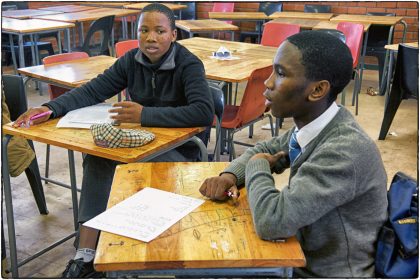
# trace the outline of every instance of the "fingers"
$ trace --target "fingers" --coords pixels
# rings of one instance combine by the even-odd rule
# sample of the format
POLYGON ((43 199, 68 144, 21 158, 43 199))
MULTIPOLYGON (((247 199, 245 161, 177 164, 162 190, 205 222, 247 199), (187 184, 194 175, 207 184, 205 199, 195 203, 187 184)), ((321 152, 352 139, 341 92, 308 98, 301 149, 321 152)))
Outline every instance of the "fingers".
POLYGON ((199 190, 202 195, 207 197, 213 200, 226 200, 227 196, 226 191, 231 185, 229 184, 222 178, 218 176, 218 177, 207 178, 203 183, 200 188, 199 190))
POLYGON ((46 114, 45 116, 34 117, 37 115, 47 112, 51 111, 48 107, 42 106, 40 107, 31 108, 16 119, 12 126, 15 128, 21 127, 25 127, 27 128, 34 124, 38 124, 44 122, 48 120, 50 116, 50 114, 46 114), (33 118, 35 119, 30 119, 33 118))

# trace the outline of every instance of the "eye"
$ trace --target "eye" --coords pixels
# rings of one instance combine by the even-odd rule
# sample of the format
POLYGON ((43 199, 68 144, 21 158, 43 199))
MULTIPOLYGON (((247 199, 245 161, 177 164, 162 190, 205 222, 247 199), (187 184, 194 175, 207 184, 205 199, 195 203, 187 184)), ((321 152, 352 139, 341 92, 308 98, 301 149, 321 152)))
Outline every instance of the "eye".
POLYGON ((143 34, 147 33, 149 31, 146 29, 142 29, 139 31, 143 34))
POLYGON ((285 75, 284 71, 279 67, 276 67, 275 70, 276 74, 280 77, 284 77, 285 75))
POLYGON ((166 31, 162 30, 158 30, 157 33, 160 35, 164 33, 166 31))

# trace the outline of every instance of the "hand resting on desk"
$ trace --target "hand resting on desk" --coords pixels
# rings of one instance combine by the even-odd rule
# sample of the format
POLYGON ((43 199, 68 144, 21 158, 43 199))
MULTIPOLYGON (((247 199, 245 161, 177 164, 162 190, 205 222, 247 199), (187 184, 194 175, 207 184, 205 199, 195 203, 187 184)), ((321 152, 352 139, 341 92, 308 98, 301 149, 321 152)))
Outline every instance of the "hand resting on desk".
POLYGON ((18 117, 14 123, 13 122, 13 127, 17 128, 18 127, 25 126, 27 127, 34 124, 38 124, 46 121, 50 118, 51 114, 48 114, 42 117, 35 119, 31 120, 31 118, 37 115, 51 111, 48 107, 44 106, 39 106, 41 107, 37 107, 31 108, 27 111, 18 117))
POLYGON ((114 108, 109 110, 109 113, 118 113, 109 117, 118 123, 141 123, 141 114, 143 107, 143 106, 135 102, 127 101, 121 101, 123 102, 118 102, 113 104, 114 108))
POLYGON ((237 193, 238 191, 236 187, 236 182, 237 180, 234 174, 228 173, 224 173, 219 176, 207 178, 202 184, 199 190, 201 194, 213 200, 220 200, 222 201, 227 199, 228 197, 227 191, 230 189, 234 191, 234 195, 237 197, 239 196, 237 193))

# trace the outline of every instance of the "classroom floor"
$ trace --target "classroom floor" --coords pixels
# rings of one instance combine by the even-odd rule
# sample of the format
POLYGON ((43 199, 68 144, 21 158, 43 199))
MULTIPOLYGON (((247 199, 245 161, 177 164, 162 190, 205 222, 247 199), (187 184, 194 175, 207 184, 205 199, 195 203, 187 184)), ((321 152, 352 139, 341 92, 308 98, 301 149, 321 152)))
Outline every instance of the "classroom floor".
MULTIPOLYGON (((390 129, 393 135, 388 135, 385 141, 377 141, 383 116, 384 96, 370 96, 366 94, 366 88, 371 86, 377 89, 377 71, 365 71, 360 98, 359 114, 356 118, 360 124, 375 141, 382 155, 388 176, 388 185, 396 171, 402 171, 417 179, 418 163, 418 102, 414 100, 403 101, 397 113, 390 129)), ((18 259, 21 260, 34 253, 51 243, 67 235, 72 231, 73 223, 71 199, 70 190, 51 184, 45 184, 44 188, 49 214, 45 216, 40 215, 36 207, 26 176, 24 174, 11 179, 12 187, 18 251, 18 259)), ((73 238, 65 243, 19 268, 20 278, 56 278, 60 276, 70 258, 74 256, 73 238)), ((56 147, 52 147, 51 154, 50 177, 59 180, 69 183, 67 151, 56 147)), ((255 125, 253 139, 248 139, 248 130, 246 129, 237 134, 238 140, 253 143, 270 137, 269 131, 260 129, 265 122, 261 122, 255 125)), ((34 83, 29 83, 27 91, 29 106, 37 106, 48 100, 48 94, 44 85, 42 97, 34 88, 34 83)), ((41 174, 45 169, 45 153, 46 145, 34 142, 41 174)), ((81 183, 82 173, 82 157, 80 153, 75 153, 77 180, 78 187, 81 183)), ((355 107, 350 106, 353 82, 347 89, 347 97, 346 106, 351 112, 355 112, 355 107)), ((276 176, 276 184, 280 187, 286 185, 288 173, 276 176)), ((293 119, 286 119, 280 133, 284 132, 293 126, 293 119)), ((214 139, 212 139, 208 147, 209 153, 213 151, 214 139)), ((237 153, 241 154, 245 148, 240 146, 236 146, 237 153)), ((7 243, 7 225, 4 219, 3 224, 5 229, 7 243)), ((239 88, 242 92, 245 84, 241 84, 239 88)), ((222 156, 223 160, 227 161, 227 156, 222 156)), ((5 219, 5 212, 3 207, 3 216, 5 219)))

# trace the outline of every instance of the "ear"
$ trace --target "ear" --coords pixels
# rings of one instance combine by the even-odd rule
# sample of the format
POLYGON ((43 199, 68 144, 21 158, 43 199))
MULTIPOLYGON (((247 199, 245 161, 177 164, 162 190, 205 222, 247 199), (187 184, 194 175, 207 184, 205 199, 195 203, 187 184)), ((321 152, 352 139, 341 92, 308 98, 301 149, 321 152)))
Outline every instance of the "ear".
POLYGON ((175 42, 177 37, 177 29, 175 28, 172 32, 172 42, 175 42))
POLYGON ((315 83, 313 84, 314 88, 313 90, 308 97, 309 101, 316 102, 314 101, 318 101, 322 99, 328 95, 330 91, 330 85, 329 81, 325 80, 322 80, 315 83))

